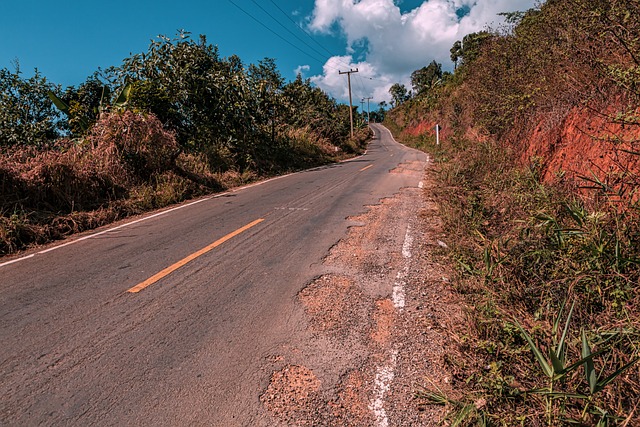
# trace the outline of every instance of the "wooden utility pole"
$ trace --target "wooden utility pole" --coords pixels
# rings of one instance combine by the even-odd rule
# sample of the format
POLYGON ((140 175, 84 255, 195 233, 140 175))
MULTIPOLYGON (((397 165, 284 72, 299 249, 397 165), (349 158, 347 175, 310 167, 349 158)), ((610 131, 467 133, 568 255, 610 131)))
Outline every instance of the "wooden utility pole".
POLYGON ((370 121, 370 100, 374 98, 371 97, 366 97, 368 98, 363 98, 367 100, 367 107, 368 105, 367 114, 367 122, 369 125, 370 121))
POLYGON ((346 74, 348 75, 348 80, 349 98, 350 114, 351 134, 352 139, 354 135, 353 126, 353 113, 352 98, 351 85, 351 81, 350 77, 352 73, 357 73, 358 69, 356 68, 355 70, 351 69, 350 70, 345 72, 339 71, 339 75, 346 74))

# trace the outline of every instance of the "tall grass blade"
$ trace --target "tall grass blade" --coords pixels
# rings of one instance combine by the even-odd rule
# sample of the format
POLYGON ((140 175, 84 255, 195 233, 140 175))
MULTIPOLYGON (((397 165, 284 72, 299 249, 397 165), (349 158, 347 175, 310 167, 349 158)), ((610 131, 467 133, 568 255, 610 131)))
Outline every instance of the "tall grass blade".
POLYGON ((461 425, 467 418, 471 413, 475 411, 476 407, 472 404, 468 404, 468 405, 463 406, 457 413, 453 421, 452 422, 450 427, 456 427, 461 425))
POLYGON ((551 350, 550 348, 549 353, 550 358, 552 365, 553 371, 555 375, 562 373, 564 369, 564 364, 563 362, 552 348, 551 350))
POLYGON ((568 314, 560 341, 556 349, 556 353, 561 364, 560 370, 555 373, 558 373, 564 369, 565 355, 566 351, 565 350, 565 343, 568 332, 569 326, 573 313, 575 305, 575 300, 572 304, 568 314))
POLYGON ((452 402, 442 393, 437 393, 424 390, 426 391, 419 391, 416 395, 421 398, 427 399, 430 403, 443 406, 448 404, 452 402))
POLYGON ((558 331, 559 325, 567 300, 565 299, 562 303, 558 311, 558 313, 553 325, 552 329, 552 333, 555 337, 558 331))
POLYGON ((541 367, 545 375, 552 379, 554 375, 554 370, 549 364, 543 354, 533 341, 531 337, 527 332, 520 324, 515 318, 514 321, 517 327, 518 327, 528 343, 534 355, 541 367))
POLYGON ((588 358, 591 356, 591 349, 587 339, 586 334, 584 330, 582 330, 582 358, 585 359, 584 365, 585 371, 585 375, 587 382, 589 385, 591 394, 594 394, 596 389, 597 383, 597 376, 592 358, 588 358))
POLYGON ((610 383, 616 378, 634 365, 640 358, 636 358, 631 361, 622 367, 617 370, 602 381, 598 381, 595 390, 595 392, 601 391, 604 387, 610 383))
POLYGON ((562 374, 565 374, 571 372, 576 369, 583 365, 586 362, 593 359, 606 351, 610 350, 606 348, 601 348, 601 349, 587 356, 582 358, 574 363, 564 368, 562 374))
POLYGON ((582 227, 584 223, 584 216, 582 212, 578 212, 578 209, 575 209, 570 206, 568 202, 563 202, 563 205, 574 221, 579 227, 582 227))

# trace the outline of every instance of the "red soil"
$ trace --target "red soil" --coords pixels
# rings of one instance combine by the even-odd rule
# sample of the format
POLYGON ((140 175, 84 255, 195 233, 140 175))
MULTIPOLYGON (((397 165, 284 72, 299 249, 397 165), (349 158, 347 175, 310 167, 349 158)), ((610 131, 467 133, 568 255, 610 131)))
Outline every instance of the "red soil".
POLYGON ((589 180, 597 180, 607 185, 610 193, 618 193, 624 198, 634 199, 638 197, 628 192, 637 183, 640 170, 640 135, 640 126, 614 123, 612 119, 617 112, 613 107, 601 114, 585 109, 576 108, 570 111, 562 123, 553 127, 548 126, 543 122, 536 127, 526 142, 521 159, 525 163, 536 159, 542 165, 543 179, 546 183, 565 179, 569 179, 587 187, 595 185, 589 180))

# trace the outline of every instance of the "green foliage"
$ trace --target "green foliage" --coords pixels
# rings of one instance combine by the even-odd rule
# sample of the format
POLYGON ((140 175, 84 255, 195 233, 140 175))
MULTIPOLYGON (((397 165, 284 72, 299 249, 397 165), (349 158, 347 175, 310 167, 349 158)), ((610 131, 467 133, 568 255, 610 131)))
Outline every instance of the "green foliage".
POLYGON ((395 83, 390 87, 389 92, 392 98, 392 106, 398 106, 400 105, 410 98, 407 89, 404 84, 395 83))
POLYGON ((429 131, 421 135, 400 137, 433 153, 438 171, 435 191, 448 235, 451 261, 459 268, 454 285, 470 305, 468 333, 459 349, 466 366, 454 387, 467 395, 460 402, 472 402, 481 396, 488 404, 482 408, 488 419, 499 420, 504 425, 636 425, 639 421, 635 398, 639 393, 637 356, 640 343, 638 284, 640 280, 640 219, 637 200, 638 185, 635 156, 626 168, 622 163, 622 155, 637 156, 636 143, 640 97, 640 5, 637 0, 555 0, 542 3, 537 9, 507 15, 508 27, 454 44, 451 60, 459 62, 456 72, 426 97, 415 98, 388 112, 387 119, 396 133, 428 123, 445 123, 444 145, 436 148, 429 131), (619 175, 608 179, 597 176, 597 170, 575 174, 583 188, 560 173, 554 186, 543 184, 542 179, 550 179, 545 157, 563 144, 566 132, 590 133, 589 122, 572 124, 567 120, 570 111, 587 111, 611 129, 624 129, 625 137, 610 130, 612 151, 603 152, 619 175), (530 138, 546 138, 548 145, 542 147, 528 143, 530 138), (530 166, 521 163, 536 150, 530 166), (615 187, 616 179, 624 181, 624 191, 615 187), (565 309, 562 301, 576 301, 565 309))
MULTIPOLYGON (((588 418, 588 413, 598 418, 598 424, 608 425, 609 421, 615 421, 616 418, 600 408, 606 406, 597 401, 596 394, 601 392, 618 377, 632 367, 640 358, 634 357, 627 363, 605 377, 595 369, 594 359, 603 354, 613 353, 614 348, 603 343, 597 352, 593 353, 584 328, 581 333, 581 358, 570 364, 566 365, 566 339, 575 303, 575 301, 567 316, 565 324, 560 341, 556 342, 559 323, 563 314, 564 302, 561 306, 552 330, 553 343, 549 346, 549 360, 545 357, 528 332, 515 320, 516 325, 526 340, 541 368, 542 372, 548 379, 548 386, 543 389, 530 390, 526 393, 539 394, 545 397, 547 420, 549 426, 555 425, 559 414, 564 416, 564 410, 569 400, 577 401, 582 408, 580 412, 582 416, 580 420, 564 420, 574 423, 584 423, 588 418), (570 391, 556 389, 556 385, 581 367, 584 368, 585 377, 590 393, 582 394, 579 389, 570 391)), ((607 341, 612 341, 618 333, 612 333, 607 341)))
MULTIPOLYGON (((89 77, 86 81, 79 85, 78 88, 70 87, 61 95, 61 100, 68 105, 68 112, 65 112, 68 122, 69 129, 74 136, 83 136, 98 118, 102 108, 110 103, 111 87, 102 83, 96 75, 89 77)), ((62 110, 61 105, 56 104, 57 107, 62 110)))
POLYGON ((463 42, 457 42, 451 50, 451 57, 454 62, 461 63, 456 72, 467 84, 460 96, 464 98, 476 124, 499 138, 516 123, 523 123, 534 114, 555 112, 586 104, 591 106, 597 99, 606 99, 607 93, 614 91, 629 99, 631 111, 640 97, 640 74, 638 70, 640 54, 640 21, 639 6, 636 0, 595 1, 583 0, 558 0, 544 3, 540 8, 506 15, 512 28, 504 34, 483 32, 465 36, 463 42))
POLYGON ((483 46, 493 35, 485 30, 480 32, 472 33, 465 36, 462 41, 456 41, 450 50, 450 58, 454 62, 456 70, 458 66, 469 65, 480 55, 483 46))
POLYGON ((18 66, 16 71, 12 72, 5 68, 0 70, 0 145, 27 145, 42 146, 59 136, 61 130, 58 122, 59 116, 47 94, 50 90, 56 90, 55 86, 47 81, 36 68, 33 78, 24 79, 18 66))
POLYGON ((345 105, 340 105, 333 99, 329 97, 320 89, 312 85, 309 79, 303 80, 299 74, 294 81, 284 86, 282 92, 282 117, 285 122, 297 127, 309 126, 323 138, 332 141, 336 144, 343 144, 347 142, 344 136, 350 134, 349 107, 345 105))
POLYGON ((273 59, 267 58, 246 69, 239 57, 220 58, 217 47, 209 45, 203 35, 197 42, 192 40, 188 32, 181 32, 176 39, 161 37, 150 45, 148 52, 127 58, 121 67, 110 70, 117 81, 132 81, 131 106, 151 112, 161 119, 166 126, 175 131, 178 141, 184 150, 207 153, 211 168, 223 171, 232 168, 269 168, 270 160, 280 149, 288 127, 310 126, 322 138, 327 138, 339 143, 346 139, 337 103, 319 89, 300 79, 285 85, 273 59))
POLYGON ((509 155, 492 143, 450 146, 447 159, 440 164, 440 185, 437 191, 450 240, 452 255, 459 260, 461 289, 480 289, 467 293, 469 303, 475 305, 473 329, 478 330, 474 343, 480 361, 470 362, 495 367, 496 371, 473 373, 470 393, 479 394, 492 403, 489 414, 497 412, 514 423, 518 417, 527 414, 533 424, 538 407, 544 408, 542 422, 552 426, 573 420, 590 425, 603 421, 615 426, 619 420, 615 415, 627 416, 635 404, 628 399, 637 391, 630 372, 637 374, 636 354, 639 347, 637 292, 634 284, 640 279, 640 267, 637 240, 640 230, 637 212, 612 212, 587 206, 577 198, 539 184, 535 168, 522 170, 509 165, 509 155), (519 391, 530 397, 520 401, 490 381, 496 378, 514 378, 506 384, 520 383, 519 391), (505 327, 513 316, 507 313, 518 313, 518 317, 536 326, 526 329, 518 321, 512 321, 516 329, 505 327), (531 363, 525 363, 521 345, 527 346, 533 355, 531 363), (575 301, 567 310, 561 302, 568 298, 575 301))
POLYGON ((411 75, 411 82, 413 87, 413 91, 416 96, 420 96, 425 94, 432 89, 435 85, 439 84, 443 76, 442 69, 442 65, 438 63, 434 60, 427 66, 415 71, 411 75))
POLYGON ((47 82, 37 71, 33 78, 24 80, 18 71, 0 70, 0 145, 11 146, 0 158, 0 253, 11 252, 24 246, 104 223, 77 217, 89 211, 107 211, 103 221, 183 200, 192 195, 236 185, 260 177, 322 164, 361 150, 368 136, 367 128, 358 129, 355 138, 350 138, 349 107, 339 104, 320 89, 299 77, 286 84, 273 59, 268 58, 246 67, 236 55, 221 59, 217 47, 209 44, 204 36, 192 41, 189 33, 181 31, 176 38, 160 37, 151 43, 147 51, 125 59, 121 65, 93 75, 77 87, 69 87, 65 92, 47 82), (63 214, 70 225, 64 233, 57 232, 50 224, 63 214), (41 150, 27 151, 16 148, 18 144, 38 146, 41 150), (8 217, 10 212, 25 212, 24 216, 8 217), (55 140, 64 134, 74 140, 55 140))
POLYGON ((162 36, 152 42, 146 53, 134 55, 124 60, 122 66, 109 70, 117 82, 132 82, 131 105, 154 113, 170 128, 175 131, 179 142, 184 149, 207 152, 212 166, 225 169, 236 161, 243 162, 252 143, 251 134, 253 119, 250 113, 250 103, 248 78, 238 57, 220 58, 217 47, 208 44, 204 35, 197 42, 191 39, 189 33, 183 31, 174 39, 162 36), (227 158, 224 152, 230 153, 227 158))

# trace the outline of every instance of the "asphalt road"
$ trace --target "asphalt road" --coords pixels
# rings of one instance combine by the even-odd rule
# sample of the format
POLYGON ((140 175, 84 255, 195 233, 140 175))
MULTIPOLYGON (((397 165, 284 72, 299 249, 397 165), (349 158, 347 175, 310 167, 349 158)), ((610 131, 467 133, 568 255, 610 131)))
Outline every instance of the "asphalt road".
POLYGON ((386 129, 374 124, 375 136, 366 155, 347 162, 298 173, 184 205, 24 254, 21 258, 0 260, 0 425, 268 425, 272 424, 258 398, 269 382, 269 357, 303 351, 328 368, 350 363, 355 356, 312 340, 295 295, 322 272, 322 259, 351 225, 346 218, 364 212, 367 206, 394 194, 402 187, 419 185, 416 177, 388 172, 405 161, 425 161, 425 155, 395 143, 386 129))

